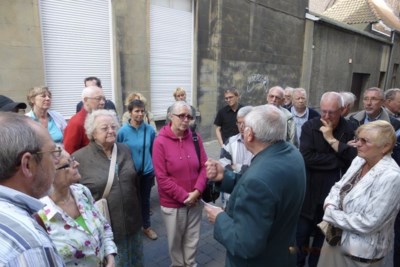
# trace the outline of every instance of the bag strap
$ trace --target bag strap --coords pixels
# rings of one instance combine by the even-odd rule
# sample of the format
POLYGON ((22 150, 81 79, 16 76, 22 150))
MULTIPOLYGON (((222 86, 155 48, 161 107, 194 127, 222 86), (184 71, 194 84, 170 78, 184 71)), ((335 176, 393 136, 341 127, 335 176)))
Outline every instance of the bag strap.
POLYGON ((144 124, 144 138, 143 145, 142 154, 143 152, 142 157, 142 166, 141 171, 143 174, 144 170, 144 166, 145 152, 145 150, 146 136, 146 132, 147 126, 148 125, 144 124))
POLYGON ((102 198, 107 198, 111 189, 112 184, 114 179, 115 173, 116 162, 117 150, 117 145, 114 143, 112 154, 109 171, 108 179, 107 184, 104 191, 102 198))
POLYGON ((200 167, 201 165, 200 152, 200 148, 199 146, 197 133, 194 131, 192 131, 192 137, 195 147, 196 153, 198 158, 199 164, 200 167))

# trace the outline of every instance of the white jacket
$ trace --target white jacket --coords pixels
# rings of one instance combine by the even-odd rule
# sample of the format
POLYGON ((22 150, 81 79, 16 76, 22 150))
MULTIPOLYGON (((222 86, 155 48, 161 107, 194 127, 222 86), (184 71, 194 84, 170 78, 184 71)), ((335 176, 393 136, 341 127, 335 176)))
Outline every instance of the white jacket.
POLYGON ((390 155, 386 155, 363 177, 345 197, 343 201, 343 210, 338 210, 340 198, 339 194, 342 187, 364 164, 365 160, 357 156, 344 176, 332 188, 328 196, 325 200, 325 205, 331 204, 334 206, 327 206, 323 219, 324 220, 343 230, 341 245, 344 252, 361 258, 372 259, 380 258, 386 256, 393 246, 394 232, 393 228, 395 219, 400 207, 400 168, 390 155))

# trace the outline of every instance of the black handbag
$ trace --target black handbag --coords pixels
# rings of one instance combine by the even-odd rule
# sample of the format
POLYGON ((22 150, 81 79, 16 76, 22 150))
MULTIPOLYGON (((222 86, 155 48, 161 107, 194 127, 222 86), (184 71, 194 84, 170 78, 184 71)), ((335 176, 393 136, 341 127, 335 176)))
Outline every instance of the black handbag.
MULTIPOLYGON (((215 184, 217 183, 212 181, 208 180, 207 181, 206 187, 202 194, 202 197, 203 201, 208 202, 214 202, 219 198, 220 192, 219 187, 215 184)), ((199 166, 201 166, 200 153, 200 149, 198 141, 197 133, 194 131, 192 133, 192 137, 195 147, 196 152, 199 162, 199 166)))

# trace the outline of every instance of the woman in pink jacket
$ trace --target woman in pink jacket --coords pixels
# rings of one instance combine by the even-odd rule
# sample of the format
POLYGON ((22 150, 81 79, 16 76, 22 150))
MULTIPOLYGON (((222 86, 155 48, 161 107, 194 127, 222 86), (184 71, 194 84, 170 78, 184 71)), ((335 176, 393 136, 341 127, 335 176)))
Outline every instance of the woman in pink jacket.
POLYGON ((170 258, 173 266, 197 266, 195 259, 197 246, 199 239, 200 225, 202 213, 202 206, 199 202, 200 196, 206 185, 206 179, 205 163, 207 158, 201 138, 198 135, 198 141, 200 149, 200 159, 198 158, 192 136, 192 133, 189 128, 189 122, 193 119, 191 111, 190 105, 182 101, 177 101, 172 107, 168 115, 170 119, 170 123, 162 128, 153 145, 153 162, 157 179, 160 202, 163 219, 167 229, 168 242, 170 258))

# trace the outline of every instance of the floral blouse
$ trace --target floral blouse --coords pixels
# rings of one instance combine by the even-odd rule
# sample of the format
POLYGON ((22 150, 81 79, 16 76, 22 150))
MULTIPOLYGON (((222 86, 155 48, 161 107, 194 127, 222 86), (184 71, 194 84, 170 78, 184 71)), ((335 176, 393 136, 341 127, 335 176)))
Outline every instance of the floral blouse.
POLYGON ((54 243, 58 252, 64 259, 66 266, 102 266, 103 259, 108 255, 117 253, 117 249, 113 239, 113 235, 111 227, 94 205, 94 200, 88 188, 79 184, 73 184, 70 188, 79 210, 89 230, 89 232, 80 225, 59 207, 48 197, 40 199, 46 206, 38 212, 46 227, 47 232, 54 243))

